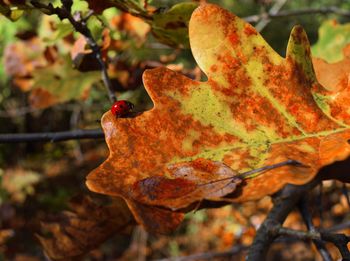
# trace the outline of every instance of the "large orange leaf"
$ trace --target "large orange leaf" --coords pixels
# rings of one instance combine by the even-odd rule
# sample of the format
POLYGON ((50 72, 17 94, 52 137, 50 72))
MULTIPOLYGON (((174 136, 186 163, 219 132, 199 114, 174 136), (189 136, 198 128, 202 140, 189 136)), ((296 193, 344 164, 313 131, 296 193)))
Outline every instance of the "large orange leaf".
POLYGON ((102 124, 110 153, 108 159, 87 176, 87 185, 91 191, 125 198, 138 221, 151 231, 164 232, 173 228, 181 221, 182 212, 192 208, 181 209, 189 204, 205 200, 239 202, 258 199, 276 192, 288 183, 303 184, 312 180, 321 167, 346 158, 350 155, 350 147, 347 141, 350 137, 350 133, 341 113, 333 118, 319 94, 327 91, 317 82, 311 61, 309 42, 303 29, 298 26, 292 30, 285 58, 280 57, 264 40, 251 25, 216 5, 204 4, 195 10, 190 20, 189 35, 192 52, 198 64, 208 77, 207 82, 197 82, 164 67, 146 71, 143 76, 145 86, 154 103, 154 108, 133 118, 115 118, 109 111, 102 116, 102 124), (234 174, 281 162, 288 159, 297 160, 308 168, 297 165, 283 166, 238 182, 234 174), (214 181, 223 180, 220 166, 232 175, 233 185, 214 181), (199 185, 207 186, 216 183, 221 184, 204 191, 197 192, 199 185), (160 219, 166 223, 166 227, 159 223, 160 219))

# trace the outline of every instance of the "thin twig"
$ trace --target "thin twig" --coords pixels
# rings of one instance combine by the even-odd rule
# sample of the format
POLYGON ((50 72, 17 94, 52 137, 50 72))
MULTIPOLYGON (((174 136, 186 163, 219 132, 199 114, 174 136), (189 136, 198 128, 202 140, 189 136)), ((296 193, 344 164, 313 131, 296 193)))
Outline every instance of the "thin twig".
POLYGON ((77 129, 77 130, 57 132, 33 133, 9 134, 0 134, 0 143, 11 143, 34 142, 55 142, 71 140, 84 139, 95 139, 104 138, 104 132, 100 129, 93 129, 87 130, 77 129))
MULTIPOLYGON (((300 201, 299 204, 299 209, 305 224, 310 233, 316 233, 316 229, 313 224, 312 217, 309 211, 308 206, 309 201, 307 197, 307 196, 304 195, 300 201)), ((320 239, 316 238, 312 240, 314 244, 318 250, 324 261, 332 261, 332 258, 326 247, 325 243, 320 239)))
POLYGON ((323 230, 329 232, 334 232, 339 231, 341 230, 350 228, 350 221, 345 221, 345 222, 338 224, 335 225, 329 228, 323 230))
POLYGON ((343 234, 335 234, 327 232, 321 232, 321 240, 322 240, 333 243, 338 249, 342 256, 342 260, 350 260, 350 253, 348 248, 347 245, 350 241, 350 237, 347 236, 343 234))
POLYGON ((218 252, 208 252, 191 255, 188 256, 178 257, 167 258, 155 260, 156 261, 185 261, 204 260, 213 260, 214 258, 225 257, 231 257, 239 253, 248 249, 248 246, 243 245, 241 246, 235 246, 230 249, 226 251, 218 252))
MULTIPOLYGON (((271 228, 271 233, 281 236, 287 236, 300 239, 301 240, 310 240, 322 242, 325 241, 333 243, 339 250, 342 255, 343 260, 349 260, 350 256, 350 253, 347 247, 347 243, 350 242, 350 237, 347 236, 343 234, 331 233, 327 232, 307 231, 302 231, 285 228, 280 225, 276 225, 276 226, 271 228)), ((326 260, 328 259, 323 259, 326 260)))
MULTIPOLYGON (((350 238, 344 234, 332 233, 327 232, 307 231, 300 231, 281 227, 279 224, 271 229, 271 232, 277 235, 284 236, 288 236, 296 238, 303 240, 311 240, 314 242, 323 242, 325 241, 333 243, 339 250, 342 256, 343 260, 350 260, 350 253, 347 247, 348 242, 350 242, 350 238)), ((331 256, 325 258, 322 254, 323 260, 332 260, 331 256)))
POLYGON ((275 234, 279 236, 286 236, 299 239, 300 240, 321 240, 321 235, 319 232, 313 231, 301 231, 287 228, 283 227, 280 225, 276 225, 276 226, 271 228, 271 233, 275 234))
POLYGON ((45 14, 50 15, 57 15, 60 20, 68 19, 76 31, 82 34, 85 38, 92 51, 100 65, 101 75, 104 84, 107 89, 110 101, 113 103, 117 100, 115 95, 111 81, 108 75, 107 68, 104 61, 103 61, 101 52, 100 48, 94 38, 86 23, 86 20, 83 19, 79 21, 75 20, 75 19, 70 12, 68 7, 63 4, 70 1, 62 1, 62 7, 54 7, 51 3, 47 5, 39 2, 35 0, 32 0, 31 3, 32 5, 40 10, 45 14))
POLYGON ((262 18, 256 26, 255 26, 257 31, 260 32, 266 27, 271 20, 270 17, 271 16, 278 14, 281 8, 286 4, 287 0, 278 0, 271 8, 268 13, 268 14, 262 17, 262 18))
POLYGON ((266 13, 244 17, 244 20, 251 23, 255 23, 260 21, 261 19, 266 18, 274 19, 277 18, 282 18, 287 17, 304 15, 317 14, 335 14, 343 16, 350 17, 350 11, 338 8, 339 7, 332 6, 328 6, 330 7, 312 8, 308 8, 295 10, 291 10, 279 11, 278 13, 274 14, 266 13))

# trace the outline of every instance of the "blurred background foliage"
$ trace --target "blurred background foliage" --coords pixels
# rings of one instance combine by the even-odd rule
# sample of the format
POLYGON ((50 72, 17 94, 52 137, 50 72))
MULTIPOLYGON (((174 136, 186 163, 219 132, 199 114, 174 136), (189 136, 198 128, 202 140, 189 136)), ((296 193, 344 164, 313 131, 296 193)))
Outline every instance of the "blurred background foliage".
MULTIPOLYGON (((86 129, 99 127, 100 117, 110 106, 106 91, 89 61, 88 51, 76 44, 80 36, 67 21, 61 21, 56 17, 42 15, 38 10, 26 10, 15 23, 0 15, 0 133, 24 133, 62 131, 80 128, 86 129), (42 96, 42 91, 35 91, 36 85, 50 85, 50 81, 65 91, 48 90, 58 96, 42 96), (89 74, 88 87, 77 91, 80 82, 87 79, 89 74), (81 72, 72 68, 72 62, 81 72), (44 102, 54 99, 49 105, 44 102), (23 66, 25 73, 19 72, 23 66)), ((84 184, 85 175, 92 169, 98 166, 108 153, 103 140, 72 141, 58 143, 0 144, 0 260, 44 260, 44 254, 33 234, 40 229, 39 221, 45 219, 48 213, 53 214, 66 209, 68 200, 76 194, 89 194, 84 184)), ((110 8, 97 15, 91 16, 87 24, 100 45, 108 44, 108 51, 105 58, 110 62, 109 72, 118 97, 132 101, 136 106, 136 111, 151 109, 152 103, 142 85, 142 74, 145 69, 164 65, 195 79, 205 79, 197 67, 189 49, 184 44, 175 46, 153 33, 149 33, 149 25, 141 20, 124 15, 116 8, 110 8)), ((235 244, 248 245, 252 240, 256 228, 271 204, 266 198, 262 203, 251 203, 238 207, 228 207, 218 210, 199 211, 189 215, 186 222, 175 235, 156 237, 137 231, 126 241, 131 243, 122 257, 122 249, 116 248, 113 238, 98 250, 92 252, 87 260, 109 260, 116 257, 131 260, 141 253, 141 259, 182 255, 213 250, 225 250, 235 244)), ((329 13, 294 16, 272 19, 261 32, 269 44, 279 53, 284 56, 291 28, 300 23, 305 29, 312 44, 317 41, 319 27, 324 20, 335 19, 340 23, 349 22, 349 17, 329 13)), ((267 12, 277 2, 273 0, 214 0, 206 2, 216 3, 241 17, 247 17, 267 12)), ((338 200, 337 183, 332 182, 327 185, 326 192, 328 196, 325 204, 332 210, 325 220, 329 223, 347 219, 345 199, 338 200)), ((336 6, 345 10, 350 10, 350 2, 338 0, 294 0, 285 2, 281 10, 295 10, 336 6)), ((181 1, 152 0, 146 3, 155 15, 169 10, 181 1)), ((75 0, 72 10, 85 14, 90 10, 86 1, 75 0)), ((317 257, 301 243, 300 249, 305 249, 306 260, 312 260, 317 257)), ((301 226, 300 217, 296 216, 289 223, 293 226, 301 226)), ((60 1, 49 1, 58 6, 60 1)), ((140 5, 145 5, 145 1, 140 1, 140 5)))

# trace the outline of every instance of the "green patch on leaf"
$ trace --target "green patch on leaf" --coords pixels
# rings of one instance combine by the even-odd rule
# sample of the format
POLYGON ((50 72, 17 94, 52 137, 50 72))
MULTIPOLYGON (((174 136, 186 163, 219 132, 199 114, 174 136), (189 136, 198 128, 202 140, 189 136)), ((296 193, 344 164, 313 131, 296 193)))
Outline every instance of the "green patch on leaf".
POLYGON ((312 55, 318 58, 321 58, 330 63, 334 63, 340 61, 344 58, 343 49, 346 45, 350 43, 350 23, 344 24, 339 24, 334 20, 330 20, 323 23, 319 29, 319 39, 317 43, 312 46, 312 55))

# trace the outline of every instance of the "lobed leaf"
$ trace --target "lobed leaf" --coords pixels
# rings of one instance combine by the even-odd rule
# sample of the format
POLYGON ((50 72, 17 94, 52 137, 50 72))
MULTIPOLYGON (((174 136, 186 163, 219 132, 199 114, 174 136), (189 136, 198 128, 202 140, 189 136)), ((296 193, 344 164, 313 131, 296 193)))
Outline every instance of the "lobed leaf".
POLYGON ((314 56, 313 63, 317 79, 324 88, 315 89, 314 94, 320 106, 322 106, 326 113, 336 120, 340 120, 348 125, 350 122, 350 112, 348 108, 350 93, 349 73, 350 67, 350 24, 341 25, 332 20, 333 21, 328 21, 321 25, 319 32, 320 37, 317 43, 312 48, 314 56))
POLYGON ((189 26, 189 37, 193 55, 200 67, 208 77, 207 82, 198 82, 165 68, 147 70, 143 76, 144 84, 154 103, 154 108, 133 118, 115 118, 109 111, 102 116, 102 125, 110 152, 108 159, 88 175, 86 184, 90 190, 113 196, 121 196, 127 201, 136 219, 151 231, 162 230, 162 223, 154 230, 153 215, 167 224, 165 230, 174 227, 182 220, 179 212, 189 211, 181 208, 203 200, 240 202, 259 199, 276 192, 288 183, 299 185, 307 183, 314 178, 320 168, 333 162, 346 159, 350 153, 350 147, 347 141, 350 137, 349 127, 343 114, 332 115, 324 98, 320 98, 320 94, 327 98, 327 91, 316 79, 310 55, 309 43, 305 32, 299 25, 292 29, 285 58, 280 57, 251 25, 220 7, 210 4, 203 4, 193 12, 189 26), (309 168, 298 165, 283 166, 237 183, 236 174, 284 161, 289 159, 296 160, 309 168), (225 184, 220 183, 222 176, 213 168, 218 162, 228 167, 234 184, 229 184, 230 188, 226 190, 225 184), (208 193, 199 188, 199 184, 214 184, 218 181, 216 186, 207 187, 208 193), (155 208, 169 211, 160 215, 152 213, 155 208), (198 162, 206 162, 205 167, 192 167, 198 162), (179 175, 179 169, 188 176, 179 175))
POLYGON ((194 9, 198 7, 198 3, 184 2, 183 3, 179 3, 173 6, 168 10, 164 12, 156 13, 152 16, 153 19, 151 25, 153 35, 161 42, 170 46, 185 48, 189 48, 188 27, 189 20, 194 9))
POLYGON ((76 197, 69 203, 74 212, 67 211, 58 216, 54 222, 44 222, 42 225, 43 230, 51 233, 51 236, 36 235, 42 245, 47 255, 53 260, 65 260, 73 258, 75 260, 87 252, 92 250, 116 233, 129 233, 128 229, 134 225, 134 222, 131 214, 125 203, 120 199, 115 201, 114 204, 107 206, 100 206, 88 197, 76 197))
POLYGON ((350 42, 350 24, 340 24, 335 20, 330 20, 323 22, 319 29, 319 38, 316 44, 312 46, 312 50, 313 56, 323 59, 329 63, 333 63, 341 61, 344 57, 342 51, 345 46, 350 42))

